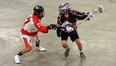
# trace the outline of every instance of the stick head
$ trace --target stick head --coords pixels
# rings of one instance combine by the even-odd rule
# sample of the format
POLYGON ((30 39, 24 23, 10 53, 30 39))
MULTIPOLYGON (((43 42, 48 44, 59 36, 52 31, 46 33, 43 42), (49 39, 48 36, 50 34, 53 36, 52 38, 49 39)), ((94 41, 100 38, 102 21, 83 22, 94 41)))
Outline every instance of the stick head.
POLYGON ((99 5, 98 4, 97 8, 100 13, 103 13, 104 11, 104 10, 103 6, 99 5))

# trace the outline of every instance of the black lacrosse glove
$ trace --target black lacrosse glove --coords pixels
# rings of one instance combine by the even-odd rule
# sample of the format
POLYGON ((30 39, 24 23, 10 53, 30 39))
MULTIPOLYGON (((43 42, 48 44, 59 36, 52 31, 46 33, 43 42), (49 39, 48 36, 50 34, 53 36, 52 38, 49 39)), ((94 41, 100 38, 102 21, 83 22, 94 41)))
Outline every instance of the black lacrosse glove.
POLYGON ((57 27, 57 25, 55 24, 50 24, 48 27, 49 30, 55 30, 57 27))

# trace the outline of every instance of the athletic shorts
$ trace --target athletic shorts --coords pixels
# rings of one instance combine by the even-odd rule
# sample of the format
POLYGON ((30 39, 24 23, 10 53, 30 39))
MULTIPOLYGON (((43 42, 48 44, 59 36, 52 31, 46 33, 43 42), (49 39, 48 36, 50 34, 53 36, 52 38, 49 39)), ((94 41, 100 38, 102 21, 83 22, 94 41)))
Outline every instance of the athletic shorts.
POLYGON ((76 39, 80 39, 79 38, 78 34, 76 30, 73 31, 69 33, 62 31, 61 34, 61 40, 66 40, 66 42, 69 36, 72 41, 73 43, 76 39))
POLYGON ((35 37, 34 37, 22 34, 21 33, 21 37, 24 43, 26 48, 32 47, 32 44, 35 44, 37 40, 38 42, 40 40, 37 34, 35 37))

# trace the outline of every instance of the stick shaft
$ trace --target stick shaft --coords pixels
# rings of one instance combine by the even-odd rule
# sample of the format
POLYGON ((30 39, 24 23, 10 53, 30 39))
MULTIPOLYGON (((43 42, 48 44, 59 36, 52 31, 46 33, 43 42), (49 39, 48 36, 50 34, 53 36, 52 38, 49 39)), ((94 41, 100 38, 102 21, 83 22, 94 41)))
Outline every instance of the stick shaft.
MULTIPOLYGON (((78 23, 75 27, 74 25, 74 29, 76 27, 87 20, 88 18, 88 17, 78 23)), ((98 9, 97 11, 97 8, 91 11, 89 12, 93 14, 97 13, 98 9)))

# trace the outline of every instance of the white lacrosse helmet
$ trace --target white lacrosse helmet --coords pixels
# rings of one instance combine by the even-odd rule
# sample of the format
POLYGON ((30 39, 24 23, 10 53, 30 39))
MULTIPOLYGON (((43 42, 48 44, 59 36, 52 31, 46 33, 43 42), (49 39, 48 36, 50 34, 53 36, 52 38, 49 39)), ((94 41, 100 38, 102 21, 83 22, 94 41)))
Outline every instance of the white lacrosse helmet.
POLYGON ((63 10, 70 9, 69 5, 70 4, 66 2, 62 2, 59 6, 59 10, 63 10))

